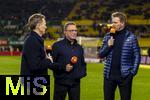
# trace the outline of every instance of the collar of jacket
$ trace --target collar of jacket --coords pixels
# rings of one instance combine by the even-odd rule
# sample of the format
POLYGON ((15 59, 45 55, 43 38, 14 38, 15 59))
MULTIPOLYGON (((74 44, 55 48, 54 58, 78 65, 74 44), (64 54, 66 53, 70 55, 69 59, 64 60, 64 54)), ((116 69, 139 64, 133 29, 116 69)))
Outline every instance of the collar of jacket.
POLYGON ((77 40, 75 39, 73 43, 74 44, 71 44, 71 40, 70 42, 65 36, 64 40, 67 44, 72 45, 76 45, 77 44, 77 40))
POLYGON ((32 32, 30 34, 37 38, 42 44, 44 43, 44 39, 42 37, 38 35, 39 34, 34 31, 30 31, 32 32))
MULTIPOLYGON (((125 36, 128 37, 129 36, 131 32, 127 29, 127 27, 125 27, 125 29, 122 30, 125 32, 125 36)), ((110 33, 107 33, 107 36, 110 36, 110 33)))
POLYGON ((125 32, 125 36, 128 37, 129 36, 131 32, 128 30, 128 26, 124 26, 126 27, 121 31, 124 31, 125 32))
POLYGON ((126 30, 128 29, 125 28, 119 31, 116 31, 116 35, 122 34, 126 34, 126 30))
POLYGON ((125 36, 128 37, 129 36, 131 32, 128 30, 126 30, 125 36))

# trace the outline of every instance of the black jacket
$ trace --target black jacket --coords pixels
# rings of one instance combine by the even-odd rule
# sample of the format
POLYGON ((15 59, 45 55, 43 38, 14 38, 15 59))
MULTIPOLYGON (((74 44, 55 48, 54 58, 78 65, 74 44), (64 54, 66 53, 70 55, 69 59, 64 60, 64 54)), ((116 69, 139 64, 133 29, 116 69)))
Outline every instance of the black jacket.
POLYGON ((48 73, 47 69, 49 68, 52 69, 57 69, 62 68, 59 66, 63 66, 64 65, 54 63, 50 63, 52 62, 48 59, 46 59, 46 53, 44 49, 44 41, 37 33, 32 31, 26 38, 24 44, 22 53, 21 70, 21 75, 47 75, 48 73))
POLYGON ((73 65, 73 70, 71 72, 67 72, 63 70, 60 71, 56 70, 52 71, 54 72, 55 82, 61 84, 74 84, 74 81, 75 83, 77 79, 79 81, 82 77, 86 76, 86 64, 84 60, 84 55, 83 48, 78 44, 76 43, 78 42, 74 42, 74 44, 71 44, 70 40, 69 42, 66 38, 62 40, 55 43, 52 48, 52 54, 54 61, 54 62, 67 64, 72 62, 70 62, 72 56, 76 56, 78 59, 77 63, 73 65))

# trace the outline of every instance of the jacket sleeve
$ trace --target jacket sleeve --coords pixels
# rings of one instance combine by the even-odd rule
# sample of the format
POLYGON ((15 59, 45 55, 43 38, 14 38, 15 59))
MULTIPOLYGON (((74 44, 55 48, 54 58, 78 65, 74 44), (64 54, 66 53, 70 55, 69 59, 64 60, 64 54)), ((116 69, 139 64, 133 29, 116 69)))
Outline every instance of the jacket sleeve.
POLYGON ((31 39, 30 39, 25 43, 24 48, 25 57, 27 60, 28 66, 26 66, 30 69, 31 73, 33 71, 46 69, 46 65, 45 61, 46 59, 41 57, 40 46, 39 48, 40 45, 35 41, 37 40, 31 39))
POLYGON ((66 64, 56 63, 58 62, 52 62, 48 59, 46 59, 46 63, 49 69, 54 70, 65 70, 66 66, 66 64))
MULTIPOLYGON (((64 66, 63 64, 53 63, 48 59, 46 59, 45 55, 42 55, 42 50, 41 50, 40 46, 35 40, 31 39, 29 39, 31 40, 27 42, 25 46, 26 57, 28 62, 29 66, 28 66, 31 72, 37 71, 49 68, 53 70, 60 70, 61 67, 59 66, 64 66)), ((45 52, 43 51, 44 53, 43 54, 45 54, 45 52)))
POLYGON ((108 46, 108 42, 109 38, 108 35, 106 35, 103 40, 102 46, 99 51, 99 57, 102 58, 106 57, 107 56, 109 52, 112 47, 110 47, 108 46))
POLYGON ((78 56, 79 58, 78 57, 79 61, 78 60, 77 64, 74 65, 74 68, 72 73, 74 73, 72 77, 76 79, 80 79, 86 76, 87 75, 86 68, 86 63, 84 57, 84 51, 81 45, 80 50, 80 55, 78 56))
POLYGON ((136 74, 138 70, 141 59, 140 49, 137 38, 136 37, 136 36, 133 37, 132 46, 134 59, 134 65, 132 70, 131 71, 132 74, 135 75, 136 75, 136 74))
POLYGON ((84 56, 84 51, 82 47, 82 51, 81 55, 82 53, 81 58, 81 65, 83 69, 83 77, 87 75, 86 70, 86 64, 84 56))
POLYGON ((52 57, 53 57, 53 61, 55 62, 51 66, 55 66, 55 67, 53 67, 53 70, 65 70, 66 71, 66 64, 63 63, 59 63, 57 62, 57 58, 59 55, 58 55, 58 52, 59 52, 59 46, 57 46, 57 44, 55 44, 52 46, 52 57), (55 68, 55 69, 54 69, 55 68))

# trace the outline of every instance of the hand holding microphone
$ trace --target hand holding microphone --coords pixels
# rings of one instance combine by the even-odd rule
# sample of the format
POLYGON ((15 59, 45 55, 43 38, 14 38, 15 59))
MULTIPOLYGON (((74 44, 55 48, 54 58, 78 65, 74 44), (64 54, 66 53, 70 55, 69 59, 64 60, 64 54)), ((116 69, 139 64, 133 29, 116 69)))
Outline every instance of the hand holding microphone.
POLYGON ((76 56, 72 56, 70 62, 70 64, 67 64, 66 67, 66 71, 69 72, 73 69, 73 65, 77 63, 78 59, 76 56))
POLYGON ((53 64, 53 59, 50 53, 48 53, 47 56, 47 57, 53 64))
POLYGON ((114 45, 114 40, 112 35, 111 37, 108 41, 108 46, 110 47, 114 45))
POLYGON ((66 71, 69 72, 73 69, 73 66, 71 64, 67 64, 66 67, 66 71))
POLYGON ((108 40, 108 46, 110 47, 114 45, 114 38, 116 31, 116 30, 113 26, 110 30, 110 34, 111 38, 108 40))
POLYGON ((47 46, 45 49, 46 58, 49 59, 53 64, 53 59, 51 55, 51 50, 52 50, 51 46, 47 46))

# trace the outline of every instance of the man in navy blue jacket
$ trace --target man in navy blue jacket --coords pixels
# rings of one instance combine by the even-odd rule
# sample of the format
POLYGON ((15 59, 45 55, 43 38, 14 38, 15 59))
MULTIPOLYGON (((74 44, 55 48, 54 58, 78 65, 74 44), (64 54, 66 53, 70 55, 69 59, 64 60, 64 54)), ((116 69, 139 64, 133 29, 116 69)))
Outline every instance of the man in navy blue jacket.
POLYGON ((100 59, 101 58, 105 58, 104 77, 104 100, 114 100, 115 91, 117 86, 119 87, 120 94, 121 98, 121 100, 131 100, 132 84, 133 76, 135 76, 138 70, 140 62, 140 58, 141 58, 140 54, 140 50, 136 36, 131 32, 127 29, 126 24, 127 20, 125 14, 124 14, 120 12, 116 12, 112 14, 112 25, 116 31, 114 35, 112 34, 114 33, 108 33, 104 38, 102 46, 99 52, 100 59))
POLYGON ((76 40, 77 34, 77 28, 75 23, 73 22, 69 22, 64 25, 64 31, 65 37, 64 39, 57 42, 52 46, 52 54, 54 62, 61 63, 66 63, 64 64, 70 63, 73 65, 73 69, 69 72, 63 71, 53 70, 55 82, 54 91, 54 100, 65 100, 66 95, 68 92, 69 100, 80 100, 80 80, 81 78, 86 76, 86 64, 84 60, 84 55, 83 48, 78 44, 76 40))
POLYGON ((35 14, 33 14, 28 20, 28 26, 31 30, 31 32, 26 36, 24 44, 22 53, 21 70, 21 75, 48 75, 48 68, 52 69, 53 70, 60 70, 71 71, 72 69, 72 65, 68 64, 60 63, 59 64, 54 62, 53 64, 52 62, 52 58, 47 56, 47 55, 44 48, 44 41, 42 37, 45 33, 46 28, 46 23, 45 16, 41 14, 37 13, 35 14))

